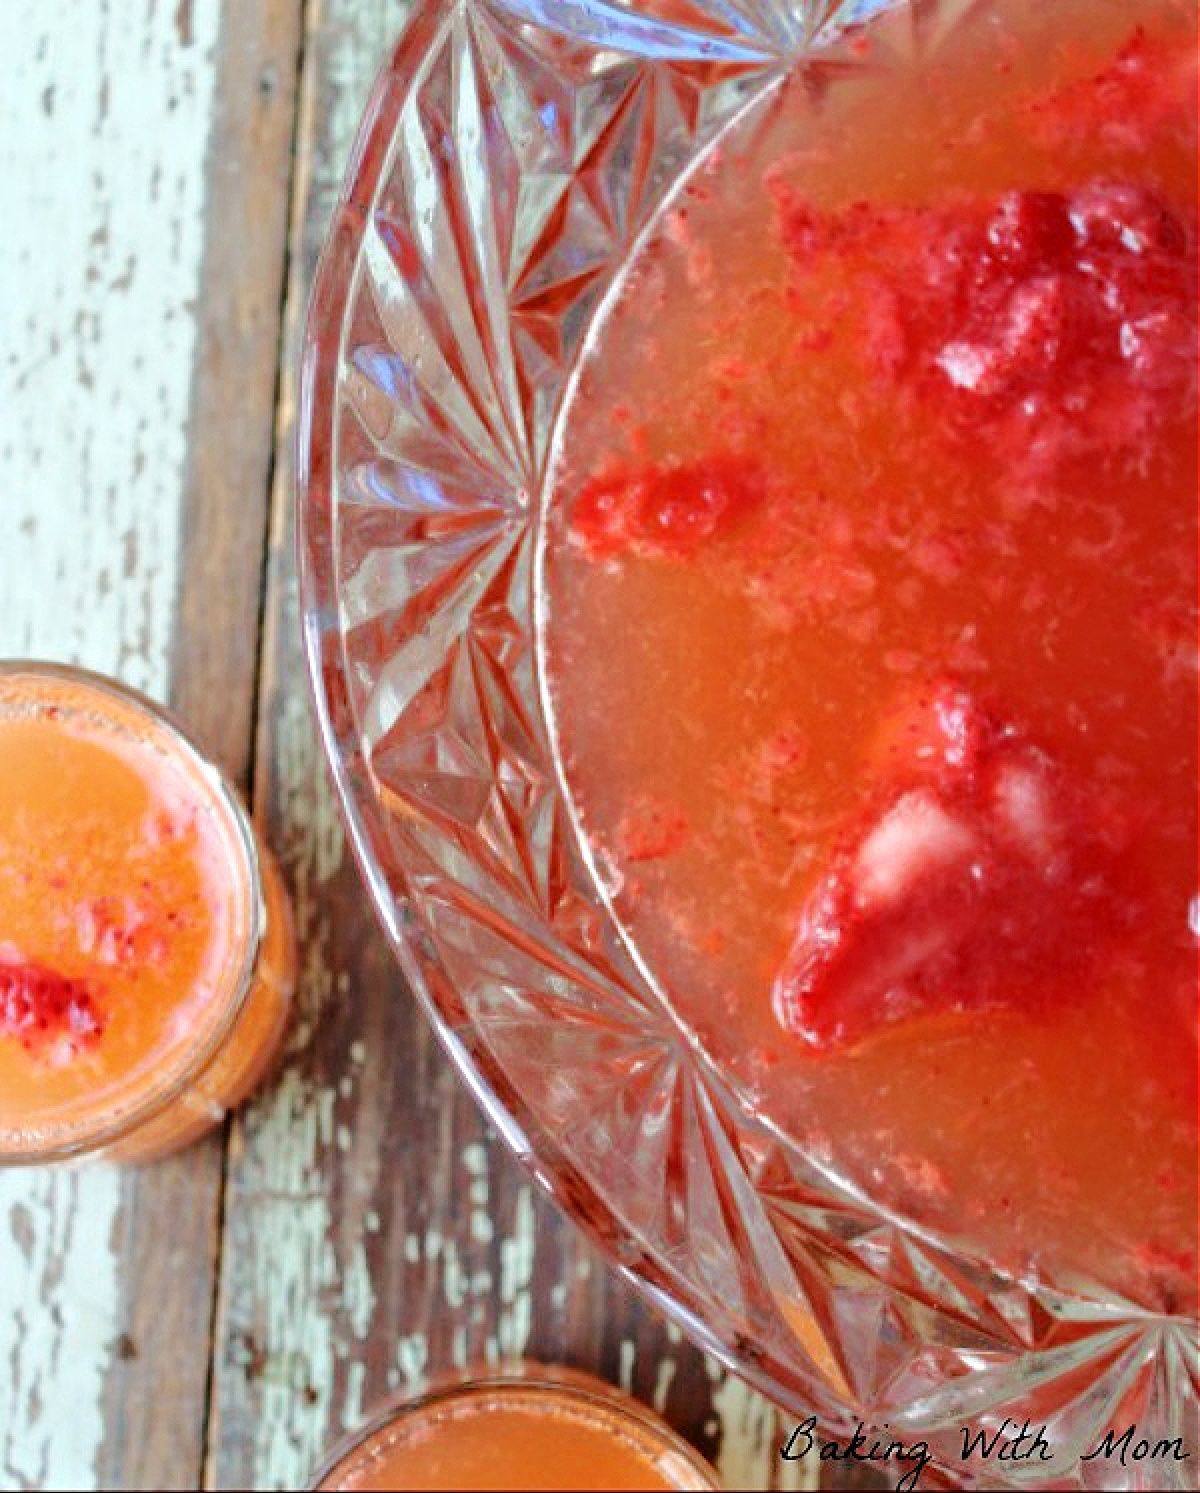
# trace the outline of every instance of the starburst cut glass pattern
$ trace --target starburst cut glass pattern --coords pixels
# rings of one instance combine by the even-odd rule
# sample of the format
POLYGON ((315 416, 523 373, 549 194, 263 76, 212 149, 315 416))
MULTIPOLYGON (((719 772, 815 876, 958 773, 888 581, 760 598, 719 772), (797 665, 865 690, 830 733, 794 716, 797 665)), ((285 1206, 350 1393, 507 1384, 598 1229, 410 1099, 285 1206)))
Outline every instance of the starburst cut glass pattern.
MULTIPOLYGON (((664 0, 634 5, 596 0, 462 0, 420 7, 375 89, 324 255, 306 342, 300 451, 301 547, 307 640, 324 734, 358 860, 404 971, 476 1096, 533 1172, 627 1272, 698 1339, 801 1418, 814 1414, 830 1435, 848 1437, 861 1419, 907 1440, 925 1436, 938 1460, 962 1476, 962 1426, 1046 1425, 1060 1486, 1103 1486, 1113 1464, 1074 1462, 1112 1426, 1195 1448, 1196 1354, 1193 1323, 1078 1283, 1003 1272, 852 1186, 822 1151, 770 1125, 666 1006, 624 938, 577 828, 555 758, 538 652, 538 530, 558 425, 597 313, 672 190, 728 124, 798 69, 815 92, 885 69, 917 66, 980 7, 978 0, 912 0, 882 41, 865 22, 888 0, 664 0)), ((1180 1469, 1160 1462, 1121 1469, 1130 1486, 1161 1486, 1180 1469)), ((1028 1485, 1039 1467, 1013 1462, 986 1475, 1028 1485)))

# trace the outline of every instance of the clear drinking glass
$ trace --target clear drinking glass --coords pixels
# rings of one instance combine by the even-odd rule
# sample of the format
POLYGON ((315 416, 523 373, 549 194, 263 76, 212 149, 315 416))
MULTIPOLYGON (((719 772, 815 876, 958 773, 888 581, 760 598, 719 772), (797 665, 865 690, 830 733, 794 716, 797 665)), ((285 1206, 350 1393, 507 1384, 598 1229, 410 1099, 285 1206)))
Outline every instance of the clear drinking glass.
POLYGON ((588 1375, 565 1368, 522 1364, 449 1379, 383 1407, 366 1425, 331 1452, 313 1485, 330 1493, 369 1493, 369 1489, 500 1488, 508 1489, 633 1488, 715 1489, 719 1486, 713 1469, 681 1438, 644 1406, 588 1375))
POLYGON ((0 662, 0 749, 6 776, 0 787, 0 822, 10 851, 3 869, 6 912, 0 946, 0 991, 6 1051, 0 1054, 0 1166, 92 1157, 141 1162, 177 1150, 211 1129, 256 1086, 277 1054, 290 1005, 296 959, 291 914, 281 876, 231 785, 161 707, 117 682, 74 667, 33 661, 0 662), (84 1042, 70 1063, 23 1056, 21 971, 30 969, 51 982, 71 975, 108 1022, 95 1043, 84 1042), (186 874, 199 873, 199 893, 147 882, 152 866, 164 874, 180 864, 162 844, 192 834, 197 848, 183 853, 186 874), (183 938, 200 946, 175 987, 172 949, 183 938), (34 728, 43 764, 12 733, 34 728))

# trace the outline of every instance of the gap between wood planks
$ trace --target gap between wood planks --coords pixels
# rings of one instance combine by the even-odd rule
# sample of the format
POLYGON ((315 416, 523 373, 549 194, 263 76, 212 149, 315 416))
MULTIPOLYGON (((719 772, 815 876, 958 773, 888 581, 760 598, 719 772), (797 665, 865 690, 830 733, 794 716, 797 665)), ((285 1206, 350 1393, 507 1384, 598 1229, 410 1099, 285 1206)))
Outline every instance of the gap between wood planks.
MULTIPOLYGON (((319 162, 316 152, 322 83, 319 35, 328 18, 322 0, 288 0, 290 15, 299 22, 291 75, 293 84, 286 192, 286 230, 276 263, 283 277, 275 307, 270 413, 263 419, 270 432, 270 444, 261 484, 265 494, 263 536, 258 558, 253 660, 238 659, 242 675, 249 669, 253 687, 247 692, 253 714, 237 759, 239 779, 250 785, 258 821, 271 809, 272 713, 262 692, 269 689, 271 660, 279 655, 279 629, 290 625, 293 611, 281 600, 291 577, 290 554, 282 553, 292 502, 288 454, 295 414, 291 397, 293 371, 290 367, 307 301, 307 277, 303 260, 311 244, 319 162)), ((235 1184, 239 1120, 227 1126, 215 1201, 216 1235, 209 1323, 209 1353, 203 1403, 201 1486, 214 1487, 230 1454, 222 1435, 221 1376, 227 1369, 218 1335, 226 1318, 237 1319, 235 1271, 231 1267, 230 1209, 236 1210, 235 1184)), ((769 1432, 764 1424, 771 1412, 740 1381, 724 1378, 711 1400, 728 1445, 742 1437, 757 1448, 769 1432)), ((212 688, 219 688, 222 674, 210 658, 185 676, 203 678, 205 669, 212 688)), ((209 232, 218 235, 227 219, 216 196, 210 206, 209 232)), ((196 647, 195 626, 183 629, 185 646, 196 647)), ((622 1365, 628 1348, 632 1373, 633 1343, 621 1342, 622 1365)), ((235 406, 232 418, 248 422, 251 417, 235 406)), ((723 1455, 735 1478, 743 1468, 723 1455)), ((207 374, 207 363, 198 358, 197 369, 207 374)), ((203 593, 203 585, 193 578, 192 589, 203 593)), ((237 29, 237 22, 226 16, 225 24, 237 29)), ((256 1465, 263 1449, 257 1448, 253 1460, 256 1465)))
MULTIPOLYGON (((254 801, 264 649, 268 610, 267 586, 280 432, 293 236, 302 189, 300 125, 307 29, 318 0, 269 0, 265 7, 226 2, 221 13, 215 114, 206 166, 205 239, 201 273, 200 325, 193 372, 183 561, 170 673, 172 703, 243 790, 260 822, 263 808, 254 801), (255 191, 283 196, 276 230, 253 213, 255 191), (214 625, 213 606, 225 607, 231 592, 238 615, 214 625), (247 543, 246 519, 260 515, 255 543, 247 543), (289 102, 272 117, 268 106, 281 97, 289 102)), ((226 1119, 216 1186, 206 1365, 200 1432, 199 1487, 208 1486, 212 1456, 209 1440, 217 1359, 231 1121, 226 1119)), ((190 4, 183 0, 176 15, 182 45, 190 31, 190 4)))

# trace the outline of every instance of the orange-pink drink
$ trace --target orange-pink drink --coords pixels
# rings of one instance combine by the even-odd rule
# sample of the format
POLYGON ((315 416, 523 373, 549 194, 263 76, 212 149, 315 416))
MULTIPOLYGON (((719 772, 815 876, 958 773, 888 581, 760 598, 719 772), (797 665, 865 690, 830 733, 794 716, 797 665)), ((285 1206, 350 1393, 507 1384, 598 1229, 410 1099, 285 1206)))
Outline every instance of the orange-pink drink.
POLYGON ((293 962, 290 918, 281 883, 231 790, 166 717, 139 697, 105 680, 73 670, 21 663, 0 666, 0 1161, 31 1162, 90 1152, 138 1160, 175 1149, 218 1122, 259 1080, 277 1047, 289 1001, 293 962))
POLYGON ((716 1472, 685 1442, 645 1407, 581 1372, 529 1366, 515 1374, 435 1389, 384 1414, 328 1465, 317 1486, 328 1493, 381 1493, 385 1490, 615 1490, 713 1489, 717 1486, 716 1472))
POLYGON ((1196 10, 1169 0, 999 0, 944 8, 936 47, 912 63, 912 7, 880 15, 843 43, 845 68, 813 62, 729 133, 672 204, 603 322, 566 419, 547 538, 545 655, 566 782, 612 905, 665 995, 755 1106, 887 1208, 957 1239, 1019 1277, 1101 1285, 1157 1310, 1194 1312, 1197 1274, 1196 10))

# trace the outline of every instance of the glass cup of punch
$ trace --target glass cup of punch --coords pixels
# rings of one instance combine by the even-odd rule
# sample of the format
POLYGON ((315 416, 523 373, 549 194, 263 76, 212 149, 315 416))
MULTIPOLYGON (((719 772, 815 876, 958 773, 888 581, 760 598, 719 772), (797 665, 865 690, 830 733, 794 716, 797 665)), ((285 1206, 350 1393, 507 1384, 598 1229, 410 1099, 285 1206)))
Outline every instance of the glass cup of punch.
POLYGON ((0 1166, 96 1159, 143 1162, 177 1151, 212 1129, 261 1081, 279 1050, 290 1006, 296 962, 291 914, 280 873, 232 787, 165 710, 123 684, 74 666, 27 660, 0 661, 0 1166))
POLYGON ((419 5, 371 99, 317 279, 306 345, 300 449, 301 559, 308 651, 324 736, 357 859, 400 964, 464 1079, 536 1176, 629 1276, 700 1343, 842 1449, 921 1445, 950 1477, 1188 1487, 1197 1464, 1196 1389, 1195 14, 1173 2, 632 3, 419 5))

